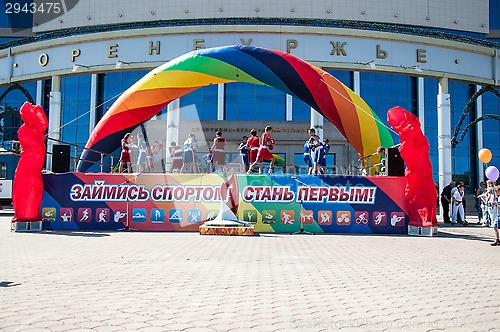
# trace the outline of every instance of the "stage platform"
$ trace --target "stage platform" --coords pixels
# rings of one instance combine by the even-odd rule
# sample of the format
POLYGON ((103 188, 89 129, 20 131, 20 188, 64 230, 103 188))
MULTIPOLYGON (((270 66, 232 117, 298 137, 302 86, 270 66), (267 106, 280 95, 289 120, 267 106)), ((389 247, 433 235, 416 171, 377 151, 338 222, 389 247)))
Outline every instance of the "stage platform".
POLYGON ((299 230, 302 222, 305 231, 318 233, 391 234, 408 234, 408 216, 404 197, 405 177, 373 177, 293 175, 286 174, 272 175, 237 175, 228 193, 221 191, 221 184, 225 182, 224 176, 215 174, 152 174, 82 173, 43 174, 44 193, 40 211, 44 230, 118 230, 126 227, 143 231, 179 231, 198 232, 200 227, 205 221, 214 219, 218 214, 221 200, 238 202, 236 215, 239 219, 253 224, 255 232, 291 233, 299 230))

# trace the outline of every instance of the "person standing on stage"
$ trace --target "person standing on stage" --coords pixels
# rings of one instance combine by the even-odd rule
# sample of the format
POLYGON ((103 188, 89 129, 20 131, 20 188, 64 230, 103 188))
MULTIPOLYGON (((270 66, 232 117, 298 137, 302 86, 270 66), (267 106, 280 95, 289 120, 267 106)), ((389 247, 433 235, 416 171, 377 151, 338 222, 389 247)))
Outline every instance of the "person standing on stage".
POLYGON ((326 156, 328 153, 330 149, 329 140, 325 138, 324 137, 323 142, 324 154, 322 159, 320 161, 320 166, 322 174, 326 174, 327 173, 326 162, 326 156))
POLYGON ((312 150, 312 145, 309 139, 304 143, 303 150, 304 148, 303 157, 305 163, 308 167, 307 174, 312 174, 313 166, 313 161, 311 156, 312 150))
POLYGON ((163 149, 163 145, 157 140, 155 140, 153 144, 153 146, 148 146, 147 148, 146 161, 146 165, 148 169, 149 173, 154 171, 154 155, 157 155, 163 149))
POLYGON ((225 155, 224 150, 226 144, 226 140, 222 137, 222 133, 219 129, 216 133, 213 144, 210 150, 212 154, 212 160, 213 168, 215 169, 216 164, 220 166, 223 173, 227 172, 226 171, 225 155))
POLYGON ((450 204, 452 200, 452 190, 455 186, 455 182, 451 181, 448 185, 444 187, 441 193, 441 202, 443 210, 443 215, 444 223, 451 223, 450 216, 450 204))
POLYGON ((319 136, 315 134, 315 129, 310 127, 309 132, 310 137, 309 140, 310 144, 313 146, 313 153, 312 157, 313 161, 313 173, 317 175, 321 172, 320 161, 324 156, 324 152, 323 143, 319 136))
POLYGON ((131 145, 131 135, 130 133, 126 133, 121 141, 122 150, 121 153, 119 163, 119 173, 123 173, 123 166, 126 165, 128 173, 131 173, 131 157, 130 153, 131 145))
POLYGON ((265 132, 261 136, 260 140, 260 144, 257 155, 257 159, 250 165, 249 170, 246 174, 251 174, 253 167, 259 162, 259 174, 262 174, 263 164, 264 161, 270 161, 270 167, 268 173, 271 174, 273 173, 273 168, 275 159, 271 152, 274 148, 275 140, 271 137, 272 131, 272 127, 270 126, 265 127, 265 132))
POLYGON ((197 142, 194 134, 192 132, 185 141, 183 147, 183 165, 181 169, 181 173, 184 173, 187 169, 187 172, 193 173, 197 173, 197 167, 195 163, 195 157, 194 153, 196 148, 197 148, 197 142))
POLYGON ((172 159, 172 163, 170 168, 169 173, 172 173, 174 169, 178 171, 178 172, 182 169, 183 163, 183 151, 181 147, 176 144, 176 142, 172 142, 170 143, 169 152, 170 156, 172 159))
POLYGON ((138 151, 137 166, 137 172, 141 173, 144 169, 143 164, 145 163, 146 159, 146 141, 145 143, 144 137, 142 133, 138 133, 137 136, 137 147, 138 151))
POLYGON ((247 136, 243 136, 243 138, 242 142, 240 142, 238 149, 240 157, 241 167, 241 173, 246 173, 249 169, 249 164, 250 166, 249 159, 249 150, 247 146, 248 137, 247 136))
MULTIPOLYGON (((251 165, 257 160, 257 156, 259 147, 259 138, 257 135, 257 131, 253 128, 250 132, 251 136, 252 137, 248 138, 247 144, 247 148, 249 151, 249 164, 251 165)), ((251 166, 247 171, 247 173, 252 170, 251 166)))
POLYGON ((385 147, 381 146, 379 146, 376 151, 376 152, 380 157, 380 161, 378 169, 378 175, 386 175, 386 161, 387 163, 386 156, 386 151, 385 147))

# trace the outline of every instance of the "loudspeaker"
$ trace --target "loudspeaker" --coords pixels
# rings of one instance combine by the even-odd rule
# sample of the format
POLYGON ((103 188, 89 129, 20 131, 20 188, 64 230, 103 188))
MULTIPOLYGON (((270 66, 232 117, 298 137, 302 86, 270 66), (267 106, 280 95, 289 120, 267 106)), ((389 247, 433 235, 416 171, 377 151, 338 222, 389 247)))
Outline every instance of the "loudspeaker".
POLYGON ((52 150, 52 172, 56 173, 60 173, 69 172, 70 168, 70 145, 53 145, 52 150))
POLYGON ((405 174, 404 165, 404 161, 401 156, 399 150, 396 148, 388 148, 387 151, 386 161, 387 173, 388 176, 404 176, 405 174))

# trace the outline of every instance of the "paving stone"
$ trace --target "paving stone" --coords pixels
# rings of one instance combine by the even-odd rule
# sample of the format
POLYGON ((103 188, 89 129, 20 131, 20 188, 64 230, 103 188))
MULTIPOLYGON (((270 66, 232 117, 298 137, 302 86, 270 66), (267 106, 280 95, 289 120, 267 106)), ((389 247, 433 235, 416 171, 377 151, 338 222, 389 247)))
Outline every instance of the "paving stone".
POLYGON ((13 233, 9 231, 10 220, 0 214, 0 243, 2 279, 18 285, 0 289, 0 330, 11 331, 34 329, 60 331, 75 329, 90 329, 103 332, 124 330, 157 331, 311 331, 332 330, 352 331, 389 330, 402 324, 409 332, 416 326, 427 330, 470 329, 479 331, 500 330, 500 300, 498 285, 500 250, 493 251, 482 238, 493 239, 493 230, 473 226, 462 229, 440 228, 441 236, 432 239, 403 236, 356 235, 291 236, 283 234, 273 234, 250 237, 203 237, 195 233, 105 232, 100 233, 68 232, 13 233), (105 236, 86 236, 99 233, 105 236))

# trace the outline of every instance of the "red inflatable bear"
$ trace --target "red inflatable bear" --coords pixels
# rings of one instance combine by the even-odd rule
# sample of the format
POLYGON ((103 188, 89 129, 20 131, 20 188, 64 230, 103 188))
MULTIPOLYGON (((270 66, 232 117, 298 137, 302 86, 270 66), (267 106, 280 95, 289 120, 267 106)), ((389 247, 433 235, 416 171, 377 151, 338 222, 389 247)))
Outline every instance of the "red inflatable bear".
POLYGON ((48 126, 48 120, 41 106, 33 105, 29 102, 25 102, 20 109, 20 115, 24 123, 18 131, 18 137, 22 149, 21 153, 21 157, 15 172, 13 184, 13 204, 15 212, 13 222, 23 222, 40 221, 39 208, 42 199, 43 191, 43 184, 41 172, 44 162, 46 150, 45 145, 45 131, 48 126))

